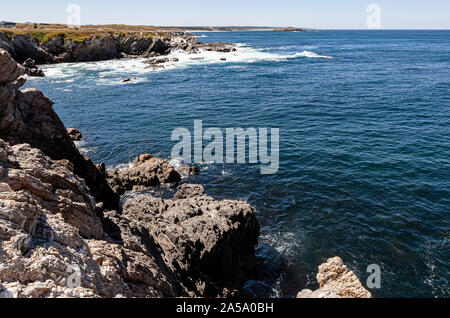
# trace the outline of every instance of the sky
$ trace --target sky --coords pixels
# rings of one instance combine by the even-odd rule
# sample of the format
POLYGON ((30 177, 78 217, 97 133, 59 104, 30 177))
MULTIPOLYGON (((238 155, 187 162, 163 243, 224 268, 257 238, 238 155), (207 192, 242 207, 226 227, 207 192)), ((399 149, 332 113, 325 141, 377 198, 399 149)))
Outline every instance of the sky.
POLYGON ((0 20, 24 22, 66 23, 68 15, 66 7, 70 4, 78 4, 81 10, 81 24, 123 24, 169 26, 289 26, 322 29, 368 29, 367 19, 372 20, 371 27, 377 26, 383 29, 450 29, 450 0, 317 0, 313 1, 289 0, 172 0, 145 1, 141 0, 70 0, 22 0, 18 1, 0 0, 0 20), (371 4, 376 4, 376 11, 366 12, 371 4), (374 25, 373 14, 377 14, 374 25))

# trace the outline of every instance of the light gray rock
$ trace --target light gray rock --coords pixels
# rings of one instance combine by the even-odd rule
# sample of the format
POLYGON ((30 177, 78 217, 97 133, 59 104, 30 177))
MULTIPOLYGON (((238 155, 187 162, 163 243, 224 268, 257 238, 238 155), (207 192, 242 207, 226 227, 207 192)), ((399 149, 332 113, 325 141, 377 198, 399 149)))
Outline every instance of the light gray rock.
POLYGON ((312 291, 308 289, 303 290, 298 294, 297 298, 371 298, 372 296, 370 292, 366 289, 363 286, 354 273, 350 270, 349 270, 340 257, 335 257, 330 259, 325 263, 319 266, 319 272, 317 275, 317 280, 320 285, 319 289, 315 291, 312 291))

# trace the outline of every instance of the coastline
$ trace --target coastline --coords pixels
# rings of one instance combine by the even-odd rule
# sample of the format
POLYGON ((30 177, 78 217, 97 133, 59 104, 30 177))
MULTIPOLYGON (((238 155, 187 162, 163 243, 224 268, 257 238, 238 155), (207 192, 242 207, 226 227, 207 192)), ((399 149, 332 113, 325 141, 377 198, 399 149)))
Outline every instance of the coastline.
MULTIPOLYGON (((36 211, 30 220, 34 224, 31 228, 15 229, 2 240, 1 247, 4 252, 1 261, 10 270, 0 276, 0 283, 3 295, 15 297, 168 297, 240 297, 242 288, 256 266, 255 249, 260 233, 254 210, 244 202, 226 200, 217 201, 207 195, 201 186, 185 184, 180 187, 172 199, 164 200, 146 195, 132 198, 122 206, 118 205, 119 196, 130 190, 157 186, 163 184, 177 184, 181 179, 181 173, 186 176, 195 175, 196 169, 188 166, 180 167, 178 172, 165 160, 142 154, 129 169, 107 171, 103 164, 95 164, 87 157, 80 154, 72 141, 82 137, 70 129, 71 137, 52 108, 52 103, 38 90, 19 90, 26 80, 21 77, 27 69, 15 63, 5 51, 0 51, 2 80, 1 89, 13 97, 1 100, 1 104, 15 113, 0 130, 2 142, 2 169, 6 169, 8 177, 2 177, 2 194, 15 197, 16 203, 3 203, 16 219, 22 217, 16 209, 18 203, 24 211, 36 211), (29 265, 39 269, 42 258, 53 247, 59 251, 54 262, 62 255, 71 255, 65 263, 66 275, 62 280, 50 272, 30 280, 33 269, 27 277, 23 272, 29 265), (37 205, 21 204, 21 193, 30 193, 37 205), (48 227, 59 233, 58 239, 41 234, 43 229, 48 227), (46 185, 51 180, 59 197, 51 197, 46 185), (18 188, 14 187, 16 174, 28 181, 18 188), (72 273, 78 274, 79 285, 69 285, 72 273), (65 202, 65 207, 58 211, 50 201, 65 202), (201 213, 185 211, 192 204, 197 205, 201 213), (148 217, 162 213, 153 211, 164 209, 164 219, 148 217), (80 255, 77 251, 82 245, 91 252, 80 255), (118 252, 127 257, 118 262, 114 257, 118 252), (68 186, 62 175, 68 175, 72 183, 68 186), (142 240, 149 235, 153 238, 151 244, 142 240), (148 275, 149 271, 160 275, 151 279, 148 275), (61 177, 51 177, 52 171, 57 171, 61 177), (16 258, 17 251, 28 256, 16 258), (38 182, 31 186, 31 178, 37 178, 38 182), (45 122, 46 128, 41 131, 41 122, 45 122), (74 194, 82 196, 74 202, 74 194), (14 166, 11 162, 19 162, 19 167, 14 166), (16 110, 17 105, 28 105, 16 110), (210 214, 211 205, 216 212, 210 214), (179 248, 186 251, 179 255, 179 248), (73 268, 73 264, 84 264, 73 268), (133 268, 139 264, 142 269, 133 268), (240 229, 229 232, 230 228, 240 229), (174 261, 179 265, 173 268, 174 261)), ((338 283, 333 293, 315 293, 312 297, 359 297, 347 291, 355 286, 354 278, 349 285, 338 283)))

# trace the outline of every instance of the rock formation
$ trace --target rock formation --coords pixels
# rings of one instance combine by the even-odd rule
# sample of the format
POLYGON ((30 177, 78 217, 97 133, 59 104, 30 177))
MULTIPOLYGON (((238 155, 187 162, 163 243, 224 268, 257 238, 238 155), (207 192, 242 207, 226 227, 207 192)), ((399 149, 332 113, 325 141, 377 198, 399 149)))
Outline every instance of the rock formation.
POLYGON ((29 58, 22 63, 22 64, 26 69, 26 70, 27 75, 34 77, 44 77, 45 75, 43 71, 37 67, 34 60, 29 58))
POLYGON ((75 173, 84 179, 98 202, 104 202, 106 206, 116 210, 118 206, 119 197, 111 188, 103 176, 89 158, 81 155, 68 134, 66 129, 52 107, 53 103, 39 91, 35 89, 18 90, 25 80, 16 81, 18 77, 26 72, 24 67, 17 64, 8 53, 0 49, 0 95, 0 138, 12 144, 28 143, 34 147, 40 149, 48 156, 55 160, 66 159, 72 162, 75 173))
MULTIPOLYGON (((78 152, 66 129, 52 108, 52 102, 37 90, 19 90, 24 81, 20 76, 26 72, 25 68, 14 61, 7 52, 0 50, 0 297, 210 297, 236 295, 256 265, 255 250, 259 234, 259 226, 252 208, 245 202, 226 200, 218 201, 206 195, 204 189, 197 185, 182 185, 172 199, 165 200, 148 196, 135 197, 127 201, 121 208, 118 204, 118 196, 111 188, 104 177, 106 173, 104 165, 96 165, 78 152)), ((139 156, 134 167, 117 173, 116 181, 123 190, 179 180, 181 175, 165 160, 155 158, 150 155, 139 156)))
POLYGON ((246 203, 235 201, 216 201, 206 195, 200 186, 183 185, 173 200, 166 200, 145 196, 135 198, 125 203, 122 214, 112 211, 106 212, 102 221, 97 215, 98 206, 81 179, 74 173, 72 164, 67 160, 54 161, 40 151, 26 144, 11 146, 0 139, 0 297, 141 297, 216 296, 239 290, 256 264, 254 250, 259 234, 259 227, 251 207, 246 203))
POLYGON ((142 189, 153 186, 157 186, 161 184, 174 183, 181 181, 181 176, 169 162, 168 160, 157 158, 149 154, 144 154, 136 158, 135 162, 130 168, 122 169, 114 169, 106 171, 106 176, 109 183, 117 193, 123 195, 125 191, 142 189))
POLYGON ((81 133, 78 129, 74 128, 67 128, 67 131, 70 137, 73 141, 79 141, 83 138, 81 133))
MULTIPOLYGON (((26 34, 19 34, 7 36, 5 33, 0 32, 0 49, 6 50, 17 62, 22 63, 30 59, 34 61, 38 64, 43 64, 69 62, 78 62, 97 61, 115 59, 126 57, 152 57, 168 55, 171 52, 177 50, 183 50, 189 53, 197 53, 201 48, 208 51, 229 52, 236 50, 232 45, 224 43, 213 43, 209 44, 201 42, 191 35, 183 32, 167 32, 163 35, 160 34, 152 36, 146 35, 121 34, 92 36, 81 41, 74 41, 70 39, 66 39, 64 34, 58 34, 42 43, 26 34)), ((43 72, 34 67, 27 69, 30 76, 42 76, 43 72)), ((152 68, 162 68, 163 66, 151 63, 152 68)))
POLYGON ((370 292, 366 290, 353 272, 347 268, 340 257, 330 258, 326 263, 319 266, 319 272, 317 275, 317 280, 320 285, 320 289, 313 291, 306 289, 302 291, 298 294, 297 298, 371 298, 372 296, 370 292))

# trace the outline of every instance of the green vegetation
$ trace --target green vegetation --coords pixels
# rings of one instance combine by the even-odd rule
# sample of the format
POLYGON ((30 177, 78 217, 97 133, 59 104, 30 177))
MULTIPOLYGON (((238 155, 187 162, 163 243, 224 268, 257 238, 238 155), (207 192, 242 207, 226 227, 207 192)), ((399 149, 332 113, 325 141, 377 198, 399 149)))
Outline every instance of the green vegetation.
POLYGON ((0 28, 0 32, 2 32, 11 40, 16 35, 22 35, 26 34, 41 44, 45 44, 56 36, 62 36, 65 44, 69 41, 76 42, 82 42, 95 36, 119 35, 128 36, 132 35, 153 37, 158 36, 164 36, 168 30, 147 26, 108 25, 94 25, 82 26, 78 29, 69 29, 66 25, 58 24, 37 24, 33 25, 27 24, 17 24, 17 26, 13 28, 0 28))

